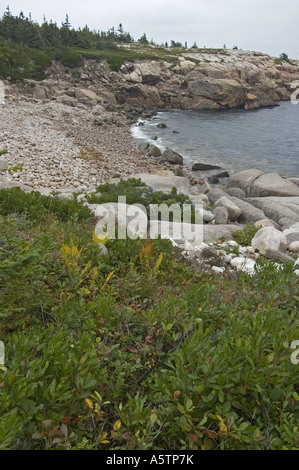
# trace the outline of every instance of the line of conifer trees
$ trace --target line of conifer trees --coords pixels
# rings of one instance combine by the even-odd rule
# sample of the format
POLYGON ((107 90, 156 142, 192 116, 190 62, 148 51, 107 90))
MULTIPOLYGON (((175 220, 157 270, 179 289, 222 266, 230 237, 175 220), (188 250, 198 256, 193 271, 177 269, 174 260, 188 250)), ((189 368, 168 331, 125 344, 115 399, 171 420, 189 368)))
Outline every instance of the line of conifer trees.
POLYGON ((117 28, 112 27, 108 32, 90 30, 87 25, 83 28, 74 29, 71 25, 68 14, 60 26, 51 20, 48 22, 45 17, 41 25, 33 21, 31 15, 25 17, 22 10, 18 16, 14 16, 11 12, 8 6, 0 21, 0 38, 20 44, 25 45, 31 48, 40 49, 44 50, 49 48, 60 49, 66 46, 73 46, 86 49, 100 49, 112 47, 118 43, 131 43, 135 41, 130 34, 124 30, 121 23, 117 28))

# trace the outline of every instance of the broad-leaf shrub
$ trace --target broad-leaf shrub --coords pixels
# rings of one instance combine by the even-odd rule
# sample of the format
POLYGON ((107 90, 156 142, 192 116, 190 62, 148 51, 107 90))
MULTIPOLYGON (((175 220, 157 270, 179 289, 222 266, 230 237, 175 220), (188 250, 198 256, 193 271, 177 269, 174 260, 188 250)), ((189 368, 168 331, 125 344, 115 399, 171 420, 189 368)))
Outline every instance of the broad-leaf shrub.
POLYGON ((279 269, 270 261, 258 261, 256 275, 250 276, 245 273, 214 275, 198 272, 165 240, 107 240, 108 255, 101 255, 93 238, 94 223, 87 218, 59 217, 65 213, 60 203, 47 206, 47 218, 42 214, 45 207, 38 194, 25 195, 19 210, 10 201, 10 192, 1 193, 0 255, 0 339, 5 345, 5 364, 0 366, 0 449, 194 449, 299 449, 298 434, 299 396, 299 367, 291 362, 291 343, 299 338, 298 309, 299 292, 293 262, 279 269), (40 215, 30 211, 30 204, 40 209, 40 215))

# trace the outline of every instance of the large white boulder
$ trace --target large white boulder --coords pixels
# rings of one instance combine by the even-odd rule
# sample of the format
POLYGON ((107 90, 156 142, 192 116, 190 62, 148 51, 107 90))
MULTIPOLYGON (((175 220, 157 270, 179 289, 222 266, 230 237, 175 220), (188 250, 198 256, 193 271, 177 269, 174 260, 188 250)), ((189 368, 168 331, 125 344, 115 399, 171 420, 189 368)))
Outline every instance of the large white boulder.
POLYGON ((262 255, 265 255, 268 249, 284 252, 286 251, 288 245, 288 241, 286 237, 283 233, 276 229, 272 227, 262 227, 256 234, 252 240, 251 245, 254 249, 258 250, 262 255))
POLYGON ((262 175, 256 179, 252 184, 250 188, 250 196, 253 197, 281 196, 286 197, 295 196, 299 196, 299 187, 293 183, 283 178, 279 175, 275 173, 268 173, 262 175))
POLYGON ((248 169, 237 173, 231 177, 227 187, 231 188, 234 187, 242 189, 245 193, 247 195, 249 194, 249 190, 253 182, 259 177, 263 174, 260 170, 254 169, 248 169))

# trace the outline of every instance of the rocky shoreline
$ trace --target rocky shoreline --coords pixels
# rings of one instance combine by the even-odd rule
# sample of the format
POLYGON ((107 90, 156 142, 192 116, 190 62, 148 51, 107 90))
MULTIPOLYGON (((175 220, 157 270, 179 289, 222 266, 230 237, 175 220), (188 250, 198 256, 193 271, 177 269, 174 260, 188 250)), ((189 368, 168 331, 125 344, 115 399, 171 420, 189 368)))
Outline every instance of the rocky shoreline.
POLYGON ((71 108, 56 102, 37 100, 24 97, 17 100, 7 101, 5 106, 0 107, 1 134, 0 145, 0 150, 7 150, 6 154, 0 157, 0 187, 19 185, 24 188, 65 191, 87 191, 94 190, 98 185, 107 181, 115 174, 127 176, 136 172, 145 170, 150 172, 159 170, 159 166, 154 157, 150 158, 135 145, 131 137, 129 124, 124 116, 121 124, 106 123, 99 127, 94 123, 95 117, 89 109, 71 108))
MULTIPOLYGON (((257 260, 262 256, 274 262, 278 269, 285 263, 293 263, 295 275, 299 275, 299 257, 299 178, 294 182, 288 181, 275 174, 263 174, 257 170, 245 170, 236 174, 231 178, 226 190, 218 188, 212 188, 206 180, 203 185, 191 185, 188 178, 176 176, 171 172, 164 176, 154 174, 142 173, 133 175, 141 179, 151 190, 162 191, 169 194, 174 186, 178 193, 186 195, 190 199, 195 210, 200 210, 202 214, 202 237, 196 237, 193 241, 184 237, 184 233, 194 233, 194 226, 189 223, 179 223, 179 239, 176 223, 166 222, 158 222, 157 229, 162 238, 169 238, 175 249, 180 249, 183 256, 191 260, 195 268, 203 271, 221 274, 225 272, 243 272, 254 275, 259 268, 257 260), (246 192, 257 187, 264 193, 276 193, 276 196, 268 196, 253 198, 246 198, 246 192), (234 238, 240 239, 239 244, 234 238)), ((114 203, 108 203, 103 206, 113 216, 129 225, 141 210, 137 207, 114 203)), ((87 204, 94 213, 96 218, 102 219, 102 209, 96 204, 87 204)))
MULTIPOLYGON (((119 73, 109 72, 106 64, 87 61, 79 79, 68 74, 57 64, 52 67, 50 78, 40 83, 29 81, 23 87, 7 83, 5 105, 0 107, 1 134, 0 149, 7 152, 0 154, 0 189, 18 186, 26 192, 37 190, 46 195, 58 195, 62 200, 72 199, 75 193, 80 194, 79 198, 86 203, 86 195, 96 189, 100 184, 110 181, 117 182, 117 178, 139 177, 155 190, 170 191, 173 186, 190 198, 193 204, 200 204, 203 208, 203 246, 185 246, 184 240, 173 240, 174 245, 185 249, 187 255, 199 260, 203 265, 211 258, 215 272, 225 271, 225 262, 238 269, 253 273, 257 252, 279 263, 290 261, 299 251, 299 178, 281 178, 278 174, 264 173, 256 169, 247 170, 231 175, 217 168, 217 175, 208 172, 212 169, 197 162, 193 169, 185 165, 181 156, 169 148, 162 155, 152 142, 140 149, 134 141, 129 128, 142 114, 147 117, 159 107, 156 102, 146 103, 134 98, 120 102, 120 79, 125 93, 141 88, 152 97, 153 88, 161 87, 161 80, 153 80, 160 62, 137 64, 122 67, 119 73), (260 229, 251 247, 242 247, 244 256, 225 258, 219 246, 217 254, 208 248, 222 240, 231 244, 235 232, 245 227, 250 222, 260 229), (219 265, 215 264, 216 258, 221 260, 219 265)), ((259 71, 257 77, 265 79, 271 90, 276 90, 274 99, 286 98, 286 90, 290 89, 279 81, 284 74, 290 79, 295 77, 297 68, 288 67, 276 76, 267 58, 267 68, 263 72, 259 71), (266 79, 272 73, 273 77, 272 89, 266 79)), ((215 78, 216 69, 234 68, 237 62, 230 57, 224 65, 221 60, 216 59, 212 65, 201 65, 201 73, 208 68, 210 76, 209 87, 217 80, 222 80, 222 85, 228 85, 226 78, 215 78)), ((185 59, 173 70, 168 82, 169 87, 173 79, 186 76, 193 83, 196 66, 185 59)), ((247 78, 256 70, 258 60, 251 55, 246 70, 242 69, 247 78)), ((212 93, 209 106, 217 101, 212 93)), ((228 107, 237 105, 232 98, 228 107)))
MULTIPOLYGON (((183 109, 218 109, 239 107, 249 109, 275 105, 277 101, 290 99, 292 84, 299 76, 299 63, 278 62, 269 56, 247 51, 232 50, 220 51, 197 50, 169 56, 167 60, 157 56, 157 60, 141 59, 125 61, 117 72, 110 69, 107 61, 86 60, 80 69, 68 69, 58 62, 53 62, 46 72, 46 79, 40 81, 26 80, 21 84, 5 83, 5 105, 0 107, 1 134, 0 139, 0 150, 7 150, 7 154, 0 158, 0 186, 20 184, 26 189, 38 189, 46 193, 53 190, 62 192, 83 191, 92 191, 100 184, 118 175, 125 177, 139 172, 158 173, 171 170, 177 175, 185 175, 195 184, 206 179, 206 173, 193 171, 183 164, 182 158, 172 151, 160 158, 154 145, 149 149, 138 149, 132 139, 129 127, 141 116, 147 117, 157 110, 178 108, 183 109)), ((211 175, 210 184, 218 183, 216 175, 211 175)))

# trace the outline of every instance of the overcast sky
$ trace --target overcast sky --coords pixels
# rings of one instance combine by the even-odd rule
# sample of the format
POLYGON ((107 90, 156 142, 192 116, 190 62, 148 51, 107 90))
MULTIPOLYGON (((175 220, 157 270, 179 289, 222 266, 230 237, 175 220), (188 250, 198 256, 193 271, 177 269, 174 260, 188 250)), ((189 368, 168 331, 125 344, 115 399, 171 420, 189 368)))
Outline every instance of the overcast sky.
POLYGON ((121 22, 125 30, 137 40, 145 33, 149 39, 153 38, 155 42, 160 43, 173 40, 183 42, 187 41, 190 47, 196 41, 199 47, 213 47, 218 48, 226 44, 227 48, 231 48, 235 45, 244 50, 252 50, 279 56, 282 52, 287 53, 290 58, 299 59, 299 0, 84 0, 4 0, 0 0, 0 11, 2 15, 8 3, 13 14, 17 16, 21 10, 26 16, 31 12, 33 20, 41 22, 44 14, 48 21, 51 19, 60 25, 68 12, 72 26, 76 27, 88 25, 92 29, 108 31, 112 26, 117 27, 121 22))

